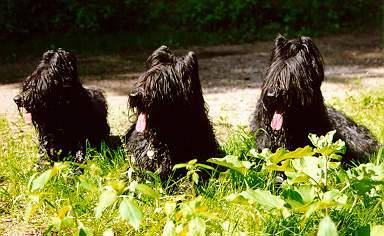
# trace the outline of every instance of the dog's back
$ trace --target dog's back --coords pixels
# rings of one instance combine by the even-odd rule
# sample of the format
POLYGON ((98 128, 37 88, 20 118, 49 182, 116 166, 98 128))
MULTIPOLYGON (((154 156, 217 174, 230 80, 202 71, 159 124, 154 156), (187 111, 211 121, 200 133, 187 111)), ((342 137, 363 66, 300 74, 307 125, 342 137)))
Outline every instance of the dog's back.
POLYGON ((371 153, 379 149, 379 144, 374 137, 370 131, 365 127, 356 123, 351 119, 344 114, 340 112, 335 110, 334 108, 328 107, 327 109, 329 118, 332 125, 332 129, 336 130, 336 138, 343 140, 346 144, 347 150, 344 160, 348 162, 355 160, 363 160, 367 158, 371 153))
POLYGON ((99 143, 102 139, 106 140, 110 133, 110 128, 107 121, 108 109, 106 100, 103 91, 99 89, 93 88, 89 88, 91 89, 87 89, 88 95, 91 103, 91 107, 89 107, 89 118, 88 122, 90 122, 89 128, 88 130, 89 134, 88 135, 91 140, 96 143, 99 143))

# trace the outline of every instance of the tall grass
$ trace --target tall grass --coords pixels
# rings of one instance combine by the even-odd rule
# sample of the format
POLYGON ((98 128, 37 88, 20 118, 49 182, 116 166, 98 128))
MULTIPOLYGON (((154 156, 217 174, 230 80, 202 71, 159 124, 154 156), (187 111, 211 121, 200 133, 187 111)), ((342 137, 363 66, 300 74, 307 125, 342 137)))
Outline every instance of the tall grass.
MULTIPOLYGON (((110 150, 106 146, 99 152, 89 149, 87 163, 80 165, 68 162, 55 164, 50 170, 38 170, 37 137, 32 127, 26 127, 20 122, 9 122, 3 116, 0 120, 0 171, 0 232, 9 233, 15 232, 10 226, 15 224, 21 226, 16 232, 22 233, 31 232, 31 228, 41 232, 57 232, 62 235, 111 235, 112 231, 116 235, 185 235, 189 232, 195 235, 238 235, 242 233, 250 235, 266 234, 273 235, 292 235, 315 234, 325 224, 335 227, 341 236, 367 232, 367 230, 380 230, 380 225, 384 224, 383 200, 384 170, 384 150, 372 157, 372 162, 346 171, 329 162, 327 181, 325 187, 316 184, 310 179, 300 183, 299 178, 305 178, 306 165, 323 159, 317 158, 306 160, 312 155, 296 157, 303 166, 301 171, 293 172, 300 177, 288 176, 290 181, 296 178, 297 182, 278 183, 269 154, 255 154, 253 134, 245 127, 232 128, 227 138, 221 144, 221 149, 228 155, 226 161, 215 159, 214 163, 225 162, 227 167, 207 163, 215 168, 206 179, 185 178, 161 183, 156 176, 143 180, 131 179, 124 149, 110 150)), ((334 100, 332 104, 369 128, 382 143, 384 139, 384 124, 377 121, 384 115, 382 89, 349 98, 344 101, 334 100)), ((201 175, 204 167, 190 161, 189 166, 190 176, 201 175)), ((311 167, 310 173, 316 172, 323 178, 323 168, 311 167)))

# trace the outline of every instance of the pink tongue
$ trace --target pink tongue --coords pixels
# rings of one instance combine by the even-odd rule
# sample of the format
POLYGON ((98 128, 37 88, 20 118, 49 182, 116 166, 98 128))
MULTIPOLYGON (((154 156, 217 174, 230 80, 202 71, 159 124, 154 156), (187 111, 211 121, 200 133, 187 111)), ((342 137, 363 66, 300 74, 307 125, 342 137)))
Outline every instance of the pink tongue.
POLYGON ((31 124, 32 122, 32 114, 30 113, 25 113, 24 118, 26 124, 31 124))
POLYGON ((146 115, 144 113, 140 113, 136 124, 136 131, 139 132, 143 132, 145 130, 146 126, 146 115))
POLYGON ((276 111, 275 112, 272 119, 271 124, 272 129, 275 130, 280 130, 282 127, 283 121, 283 117, 282 113, 280 113, 276 111))

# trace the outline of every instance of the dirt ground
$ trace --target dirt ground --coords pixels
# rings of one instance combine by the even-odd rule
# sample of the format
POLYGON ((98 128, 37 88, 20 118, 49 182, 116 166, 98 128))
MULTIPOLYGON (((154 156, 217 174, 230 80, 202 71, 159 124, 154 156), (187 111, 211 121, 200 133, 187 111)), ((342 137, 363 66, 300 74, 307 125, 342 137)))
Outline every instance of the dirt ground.
MULTIPOLYGON (((274 44, 271 40, 267 42, 257 42, 250 44, 207 47, 193 47, 186 49, 171 49, 177 54, 185 53, 189 50, 195 51, 198 55, 200 76, 204 93, 205 99, 209 107, 209 114, 215 124, 226 123, 233 125, 247 125, 259 94, 264 74, 270 55, 270 50, 274 44)), ((327 37, 322 37, 314 39, 324 58, 326 79, 322 86, 322 90, 326 101, 335 97, 343 98, 347 95, 380 87, 384 87, 384 60, 382 34, 378 33, 354 34, 346 34, 327 37)), ((144 71, 144 56, 135 57, 125 57, 121 55, 107 55, 102 57, 88 57, 79 59, 79 66, 96 71, 102 69, 102 73, 93 74, 87 73, 81 77, 86 87, 98 87, 105 90, 109 105, 109 120, 113 133, 120 134, 124 132, 128 126, 127 111, 127 94, 139 74, 144 71)), ((0 114, 4 113, 9 119, 15 119, 18 115, 17 110, 12 98, 17 94, 20 84, 0 84, 0 114)))

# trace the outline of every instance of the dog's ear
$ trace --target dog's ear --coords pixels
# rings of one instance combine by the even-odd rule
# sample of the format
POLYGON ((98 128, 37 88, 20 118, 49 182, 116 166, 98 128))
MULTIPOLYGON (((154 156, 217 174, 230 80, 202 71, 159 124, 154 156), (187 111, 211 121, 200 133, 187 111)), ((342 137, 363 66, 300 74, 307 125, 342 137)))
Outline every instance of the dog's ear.
POLYGON ((46 51, 43 55, 43 61, 47 62, 51 59, 55 52, 53 50, 50 50, 46 51))
POLYGON ((310 37, 302 36, 300 38, 299 36, 299 41, 303 44, 308 44, 312 42, 312 39, 310 37))
POLYGON ((181 65, 176 67, 179 69, 177 69, 181 74, 182 77, 187 76, 191 76, 192 79, 197 79, 198 81, 198 62, 196 54, 194 52, 190 51, 187 55, 183 57, 181 61, 180 60, 178 64, 181 65))
POLYGON ((162 45, 151 54, 148 58, 146 62, 146 66, 148 70, 149 69, 159 64, 163 64, 172 63, 173 60, 171 51, 170 51, 168 47, 164 45, 162 45))
POLYGON ((287 40, 283 35, 279 34, 278 34, 275 39, 275 47, 279 47, 286 43, 287 41, 287 40))
POLYGON ((170 53, 170 52, 169 48, 165 45, 160 46, 157 50, 156 48, 155 52, 161 52, 170 53))
POLYGON ((193 67, 197 66, 198 63, 196 54, 192 51, 191 51, 185 56, 184 60, 186 64, 191 66, 193 67))

